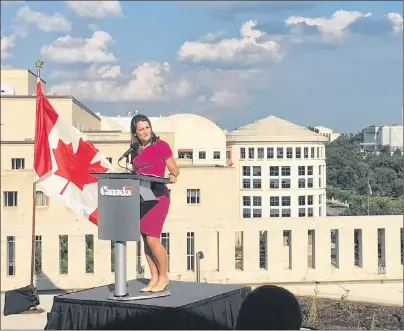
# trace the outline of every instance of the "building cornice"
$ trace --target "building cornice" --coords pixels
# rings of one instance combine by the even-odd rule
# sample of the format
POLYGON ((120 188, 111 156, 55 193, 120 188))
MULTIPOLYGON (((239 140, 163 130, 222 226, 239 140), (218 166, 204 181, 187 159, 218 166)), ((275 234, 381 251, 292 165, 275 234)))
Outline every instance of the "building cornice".
MULTIPOLYGON (((63 99, 70 100, 85 111, 100 121, 101 121, 101 118, 92 111, 86 106, 76 99, 75 97, 66 95, 46 95, 47 100, 48 99, 63 99)), ((31 96, 29 95, 3 95, 2 94, 1 99, 36 99, 36 95, 31 96)))
MULTIPOLYGON (((126 144, 130 143, 130 140, 97 140, 87 139, 90 141, 94 144, 126 144)), ((11 141, 0 141, 0 144, 4 146, 5 145, 32 145, 34 144, 34 140, 17 140, 13 141, 9 140, 11 141)))
POLYGON ((313 137, 304 137, 289 136, 291 137, 284 136, 280 137, 272 136, 245 136, 227 135, 226 139, 228 145, 234 145, 246 143, 250 144, 265 143, 272 142, 276 143, 280 142, 285 143, 324 143, 328 142, 328 138, 323 136, 313 137))

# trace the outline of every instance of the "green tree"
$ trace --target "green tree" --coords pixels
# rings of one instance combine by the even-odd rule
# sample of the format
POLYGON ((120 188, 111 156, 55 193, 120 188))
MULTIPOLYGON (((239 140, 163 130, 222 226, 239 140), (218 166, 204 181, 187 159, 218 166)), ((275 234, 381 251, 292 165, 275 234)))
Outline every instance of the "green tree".
POLYGON ((350 206, 345 212, 345 214, 356 215, 362 215, 367 214, 367 195, 369 191, 368 185, 370 184, 372 190, 371 203, 371 214, 379 215, 390 214, 398 214, 402 213, 402 204, 396 201, 403 201, 404 195, 404 176, 403 172, 404 164, 404 156, 400 153, 391 154, 386 147, 383 152, 378 154, 374 153, 364 153, 360 151, 360 143, 362 140, 362 134, 351 134, 347 135, 342 135, 337 139, 326 145, 327 171, 327 196, 344 202, 348 202, 350 206))

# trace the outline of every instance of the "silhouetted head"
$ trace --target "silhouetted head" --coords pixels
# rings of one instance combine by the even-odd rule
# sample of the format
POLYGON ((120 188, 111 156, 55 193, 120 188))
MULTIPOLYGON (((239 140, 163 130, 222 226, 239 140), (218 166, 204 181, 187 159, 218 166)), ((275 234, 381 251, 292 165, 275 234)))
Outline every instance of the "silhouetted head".
POLYGON ((298 301, 294 295, 284 288, 271 285, 266 285, 257 288, 247 295, 240 308, 235 329, 238 330, 300 330, 302 325, 302 315, 300 306, 298 301))
POLYGON ((153 144, 159 139, 152 130, 152 126, 150 121, 148 117, 142 114, 138 114, 133 117, 131 121, 132 144, 139 145, 146 145, 149 143, 153 144))

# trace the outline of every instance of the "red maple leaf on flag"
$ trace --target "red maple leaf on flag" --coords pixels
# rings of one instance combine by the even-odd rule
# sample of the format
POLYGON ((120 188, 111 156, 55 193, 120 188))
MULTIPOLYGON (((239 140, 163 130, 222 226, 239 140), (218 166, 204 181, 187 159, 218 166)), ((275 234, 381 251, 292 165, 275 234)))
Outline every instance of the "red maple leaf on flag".
POLYGON ((76 153, 74 153, 72 143, 66 145, 63 141, 59 139, 57 148, 52 150, 59 169, 54 174, 69 180, 68 181, 60 193, 62 195, 70 182, 71 182, 75 185, 82 191, 85 185, 93 183, 98 181, 98 179, 91 175, 92 172, 99 172, 104 173, 109 170, 102 166, 100 160, 92 164, 90 163, 98 151, 90 141, 85 141, 80 137, 78 148, 76 153))

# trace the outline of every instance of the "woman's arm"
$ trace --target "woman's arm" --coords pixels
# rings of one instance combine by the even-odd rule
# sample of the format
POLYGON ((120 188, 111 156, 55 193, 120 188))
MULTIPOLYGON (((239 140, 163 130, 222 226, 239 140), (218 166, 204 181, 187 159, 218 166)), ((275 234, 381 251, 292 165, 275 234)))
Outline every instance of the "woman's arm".
POLYGON ((170 173, 168 177, 169 178, 171 183, 175 183, 176 181, 176 179, 180 173, 179 169, 173 156, 172 156, 166 160, 166 164, 168 169, 170 173))

